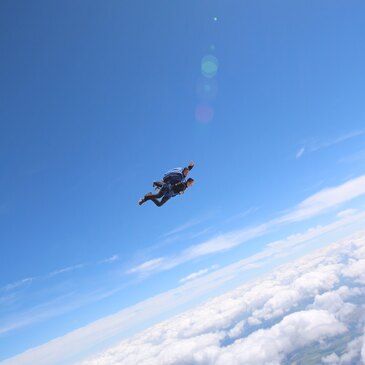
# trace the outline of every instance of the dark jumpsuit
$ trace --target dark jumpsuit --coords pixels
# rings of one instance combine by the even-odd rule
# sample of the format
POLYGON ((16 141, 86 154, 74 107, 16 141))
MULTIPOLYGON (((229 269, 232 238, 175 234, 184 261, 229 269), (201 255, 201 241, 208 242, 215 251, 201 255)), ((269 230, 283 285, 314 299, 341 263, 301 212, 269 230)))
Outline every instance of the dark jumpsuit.
POLYGON ((144 202, 151 200, 155 203, 155 205, 159 207, 166 203, 170 198, 183 193, 186 189, 186 183, 180 182, 174 185, 168 184, 164 184, 161 188, 159 192, 155 194, 146 194, 144 198, 143 197, 144 202), (160 201, 157 199, 162 198, 160 201))

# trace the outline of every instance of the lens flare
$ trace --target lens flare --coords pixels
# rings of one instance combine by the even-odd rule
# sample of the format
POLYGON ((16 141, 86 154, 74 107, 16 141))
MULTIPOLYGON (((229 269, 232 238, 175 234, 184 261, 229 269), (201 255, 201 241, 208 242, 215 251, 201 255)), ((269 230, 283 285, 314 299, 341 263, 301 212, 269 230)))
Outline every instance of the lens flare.
POLYGON ((212 79, 200 78, 197 83, 196 91, 199 98, 204 101, 211 101, 215 99, 217 95, 218 91, 218 88, 217 83, 215 79, 212 79))
POLYGON ((208 78, 212 78, 216 75, 218 68, 218 61, 216 57, 212 55, 206 55, 208 56, 204 56, 201 62, 201 71, 204 77, 208 78))
POLYGON ((196 111, 195 116, 197 121, 204 123, 208 123, 212 120, 214 115, 214 111, 212 107, 210 105, 206 104, 199 104, 196 109, 196 111))

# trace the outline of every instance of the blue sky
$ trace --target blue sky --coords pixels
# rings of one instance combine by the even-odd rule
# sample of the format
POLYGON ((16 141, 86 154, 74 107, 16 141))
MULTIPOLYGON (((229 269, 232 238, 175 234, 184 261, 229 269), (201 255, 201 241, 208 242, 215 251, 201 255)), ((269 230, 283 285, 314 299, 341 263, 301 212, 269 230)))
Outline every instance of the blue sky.
MULTIPOLYGON (((329 240, 361 226, 364 203, 365 120, 364 101, 365 90, 364 5, 363 1, 282 1, 274 2, 208 1, 164 2, 2 1, 0 7, 0 123, 1 192, 0 201, 0 341, 0 360, 8 358, 156 295, 175 288, 191 274, 203 275, 261 252, 269 243, 344 219, 349 220, 326 233, 329 240), (190 174, 197 182, 184 196, 175 198, 160 209, 148 203, 139 208, 137 201, 167 169, 188 164, 191 159, 197 164, 190 174), (196 111, 209 110, 205 118, 196 111), (201 84, 211 88, 202 93, 201 84)), ((131 333, 175 311, 229 288, 228 284, 209 293, 202 290, 190 304, 183 304, 130 329, 131 333)), ((231 286, 267 271, 290 256, 250 271, 232 281, 231 286)))

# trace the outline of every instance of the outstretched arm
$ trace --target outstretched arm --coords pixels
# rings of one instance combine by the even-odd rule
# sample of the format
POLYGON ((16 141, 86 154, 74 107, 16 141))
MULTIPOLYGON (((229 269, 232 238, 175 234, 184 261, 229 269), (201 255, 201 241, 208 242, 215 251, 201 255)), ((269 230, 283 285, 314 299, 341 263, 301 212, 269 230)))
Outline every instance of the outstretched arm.
POLYGON ((188 169, 190 170, 194 167, 194 163, 192 160, 189 164, 188 169))

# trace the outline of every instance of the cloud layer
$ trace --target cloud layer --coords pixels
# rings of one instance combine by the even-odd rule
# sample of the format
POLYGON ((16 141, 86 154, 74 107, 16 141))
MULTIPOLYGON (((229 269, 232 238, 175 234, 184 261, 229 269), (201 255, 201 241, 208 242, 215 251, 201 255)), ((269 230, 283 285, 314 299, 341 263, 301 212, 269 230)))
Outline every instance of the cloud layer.
POLYGON ((260 280, 243 286, 222 296, 216 298, 199 307, 150 328, 89 360, 83 361, 80 365, 156 365, 181 365, 186 364, 209 365, 263 364, 280 365, 295 355, 305 359, 307 347, 322 344, 318 349, 318 363, 331 364, 360 363, 360 358, 365 359, 364 331, 365 319, 365 306, 361 304, 365 296, 365 234, 352 239, 334 244, 292 263, 284 265, 273 273, 260 280), (333 345, 335 338, 347 341, 342 352, 333 345))

